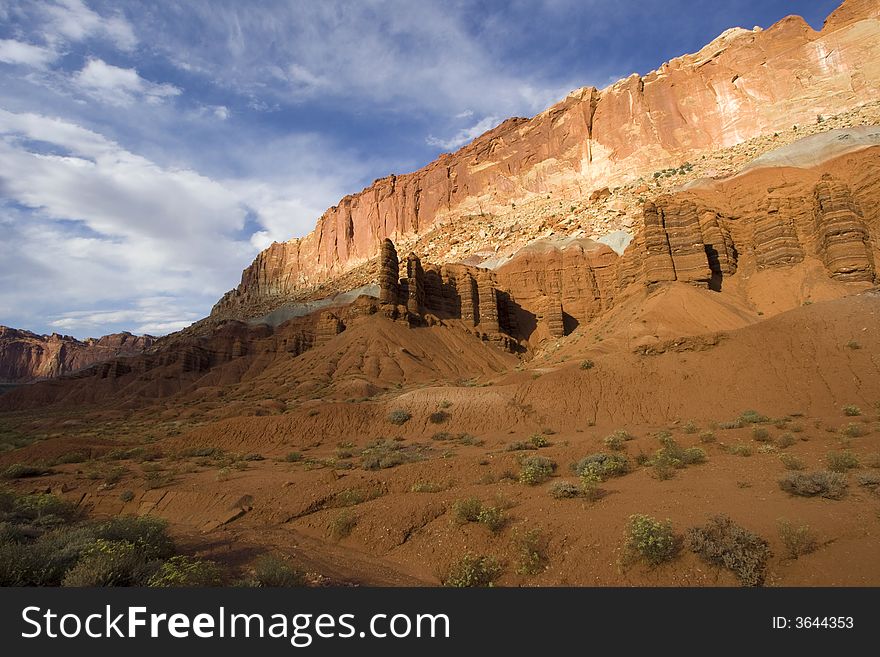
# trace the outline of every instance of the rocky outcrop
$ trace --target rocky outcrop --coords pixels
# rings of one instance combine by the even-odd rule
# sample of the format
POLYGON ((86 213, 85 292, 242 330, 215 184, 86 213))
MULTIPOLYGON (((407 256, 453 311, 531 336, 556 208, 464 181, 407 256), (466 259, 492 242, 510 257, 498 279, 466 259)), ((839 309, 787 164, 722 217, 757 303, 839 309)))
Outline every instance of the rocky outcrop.
POLYGON ((849 187, 839 181, 834 180, 830 174, 824 174, 814 190, 815 204, 815 226, 818 248, 825 265, 832 277, 845 281, 873 281, 875 276, 874 264, 869 233, 849 187))
POLYGON ((643 214, 644 246, 645 250, 644 275, 646 284, 677 280, 703 286, 707 286, 712 276, 706 241, 703 236, 696 206, 687 200, 679 200, 669 197, 661 197, 655 202, 645 203, 643 214))
MULTIPOLYGON (((803 123, 814 123, 817 115, 832 115, 880 98, 880 4, 867 0, 847 0, 829 19, 822 31, 816 32, 801 18, 791 16, 764 30, 730 29, 698 52, 671 60, 645 76, 633 75, 602 90, 583 88, 531 119, 511 118, 455 153, 446 154, 414 173, 384 177, 326 211, 308 236, 268 247, 244 272, 239 286, 221 299, 213 310, 214 317, 254 317, 376 257, 385 237, 400 238, 426 232, 439 218, 498 211, 521 199, 550 194, 583 196, 596 189, 595 203, 602 201, 601 189, 698 158, 700 154, 803 123)), ((652 275, 668 281, 671 270, 662 246, 662 234, 650 234, 648 241, 652 275)), ((766 252, 767 262, 796 258, 784 227, 771 230, 766 236, 777 244, 766 252)), ((704 280, 706 272, 696 258, 681 256, 676 279, 704 280)), ((679 219, 673 211, 667 221, 679 219)))
POLYGON ((156 339, 151 336, 136 336, 126 332, 80 341, 75 338, 54 333, 50 335, 40 335, 27 331, 0 326, 0 383, 21 383, 60 376, 121 355, 138 354, 151 346, 156 339))
POLYGON ((395 246, 391 240, 387 238, 383 240, 379 260, 379 268, 380 302, 385 303, 395 303, 399 295, 399 262, 395 246))

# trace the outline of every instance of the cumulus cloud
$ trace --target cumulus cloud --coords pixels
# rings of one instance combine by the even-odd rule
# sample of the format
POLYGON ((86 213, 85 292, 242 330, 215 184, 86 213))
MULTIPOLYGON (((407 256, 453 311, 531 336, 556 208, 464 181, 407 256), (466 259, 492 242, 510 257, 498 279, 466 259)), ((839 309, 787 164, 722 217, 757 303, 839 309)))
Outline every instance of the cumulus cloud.
POLYGON ((89 95, 102 102, 112 105, 124 107, 129 106, 138 101, 144 101, 151 104, 156 104, 181 93, 180 89, 168 83, 157 84, 144 79, 135 69, 122 68, 108 64, 101 59, 91 58, 86 64, 73 78, 74 85, 89 95))
POLYGON ((44 67, 56 59, 58 55, 53 49, 35 45, 11 39, 0 39, 0 61, 10 64, 17 64, 40 68, 44 67))
POLYGON ((448 138, 444 139, 432 136, 426 137, 426 143, 432 146, 438 147, 448 151, 452 151, 469 142, 496 126, 499 122, 499 118, 494 116, 489 116, 468 127, 458 130, 455 134, 448 138))

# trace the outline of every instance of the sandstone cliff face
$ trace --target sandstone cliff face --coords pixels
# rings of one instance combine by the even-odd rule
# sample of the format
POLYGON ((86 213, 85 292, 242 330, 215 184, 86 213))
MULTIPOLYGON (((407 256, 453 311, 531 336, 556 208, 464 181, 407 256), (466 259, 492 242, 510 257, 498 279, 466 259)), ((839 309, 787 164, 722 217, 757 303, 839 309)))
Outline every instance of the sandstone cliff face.
MULTIPOLYGON (((240 285, 225 295, 214 308, 214 316, 248 316, 256 306, 263 308, 288 300, 376 256, 385 237, 403 238, 426 231, 440 218, 507 207, 513 201, 540 194, 555 193, 584 196, 592 190, 648 174, 664 166, 676 165, 709 149, 727 146, 799 123, 815 121, 818 114, 832 114, 880 98, 880 5, 870 0, 847 0, 818 33, 798 17, 788 17, 766 30, 730 29, 697 53, 674 59, 644 77, 633 75, 605 89, 583 88, 532 119, 510 119, 450 156, 446 153, 416 173, 384 178, 326 211, 309 236, 270 246, 244 271, 240 285)), ((770 235, 768 257, 797 258, 785 226, 770 235)), ((656 274, 668 277, 676 262, 661 264, 664 248, 649 229, 647 249, 657 261, 656 274)), ((685 244, 674 246, 680 265, 689 270, 685 244)), ((707 275, 701 264, 687 275, 702 280, 707 275)), ((693 224, 693 218, 669 215, 671 220, 693 224)))
POLYGON ((137 354, 142 352, 153 344, 154 340, 151 336, 135 336, 129 333, 112 334, 96 339, 81 341, 71 337, 57 334, 39 335, 26 331, 0 326, 0 383, 23 383, 67 374, 120 355, 137 354))

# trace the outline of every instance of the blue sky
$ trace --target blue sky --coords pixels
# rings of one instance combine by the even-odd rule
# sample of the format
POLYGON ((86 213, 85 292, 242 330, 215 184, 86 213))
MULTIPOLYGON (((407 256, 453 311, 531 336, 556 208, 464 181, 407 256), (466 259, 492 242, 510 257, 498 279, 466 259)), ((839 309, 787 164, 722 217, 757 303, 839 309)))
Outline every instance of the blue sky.
POLYGON ((542 0, 501 2, 325 1, 207 1, 0 0, 0 323, 43 333, 55 331, 86 338, 120 330, 164 334, 205 316, 220 295, 237 284, 242 270, 267 244, 307 233, 323 210, 381 176, 412 171, 512 116, 532 116, 581 85, 602 87, 633 72, 646 73, 668 59, 698 49, 730 26, 766 27, 787 14, 802 14, 817 30, 838 0, 727 0, 718 2, 667 0, 542 0))

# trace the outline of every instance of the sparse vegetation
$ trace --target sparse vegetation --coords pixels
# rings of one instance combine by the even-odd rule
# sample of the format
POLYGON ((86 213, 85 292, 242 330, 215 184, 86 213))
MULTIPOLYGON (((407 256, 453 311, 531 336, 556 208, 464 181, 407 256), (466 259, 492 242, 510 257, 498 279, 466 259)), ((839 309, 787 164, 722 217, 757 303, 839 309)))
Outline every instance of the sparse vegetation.
POLYGON ((335 516, 331 521, 329 529, 329 535, 331 539, 338 541, 350 535, 354 529, 357 523, 357 519, 354 515, 347 511, 342 511, 335 516))
POLYGON ((517 555, 517 564, 516 573, 523 575, 537 576, 546 569, 548 561, 546 553, 546 540, 538 529, 530 529, 516 535, 514 539, 514 545, 517 555))
POLYGON ((699 439, 701 443, 713 443, 717 440, 714 432, 710 430, 706 430, 701 432, 700 431, 699 439))
POLYGON ((284 456, 284 461, 291 463, 299 462, 303 460, 303 456, 301 452, 294 451, 289 453, 284 456))
POLYGON ((410 420, 412 416, 411 413, 406 410, 402 409, 397 409, 390 412, 387 417, 388 421, 395 425, 399 426, 404 424, 410 420))
POLYGON ((785 548, 787 557, 791 559, 796 559, 802 556, 810 553, 816 550, 819 544, 817 534, 807 525, 797 525, 785 519, 778 521, 778 531, 782 542, 785 548))
POLYGON ((735 455, 737 456, 748 457, 752 455, 752 448, 747 445, 739 443, 725 446, 725 451, 729 454, 735 455))
POLYGON ((771 439, 769 432, 766 428, 762 427, 754 426, 752 429, 752 437, 754 441, 761 442, 769 442, 771 439))
POLYGON ((764 583, 767 562, 771 553, 768 542, 733 522, 728 516, 719 515, 710 519, 704 526, 691 528, 687 533, 687 542, 690 549, 708 563, 731 570, 744 586, 760 586, 764 583))
POLYGON ((840 499, 844 495, 847 484, 844 476, 839 473, 828 471, 817 471, 809 473, 794 472, 787 475, 780 480, 779 484, 782 490, 796 496, 811 497, 819 496, 830 499, 840 499))
POLYGON ((305 575, 276 555, 262 555, 254 562, 252 582, 254 586, 266 588, 287 588, 305 585, 305 575))
POLYGON ((849 451, 843 451, 837 452, 833 451, 828 453, 827 457, 828 469, 833 472, 838 473, 843 473, 849 470, 859 467, 859 462, 856 455, 849 451))
POLYGON ((702 449, 697 447, 683 448, 670 436, 666 435, 661 438, 662 448, 655 453, 648 463, 652 468, 654 474, 658 479, 665 480, 674 477, 676 469, 682 469, 690 465, 702 463, 706 461, 706 452, 702 449))
POLYGON ((502 573, 502 568, 499 562, 493 557, 482 555, 467 554, 451 566, 446 574, 442 579, 444 586, 461 588, 466 587, 485 587, 492 586, 502 573))
POLYGON ((519 481, 527 485, 536 485, 548 480, 553 474, 556 468, 556 463, 548 458, 540 456, 531 456, 524 459, 521 464, 521 469, 519 481))
POLYGON ((643 560, 653 567, 673 558, 677 552, 679 543, 673 531, 671 521, 660 521, 646 515, 637 514, 629 517, 626 533, 626 538, 624 562, 627 563, 639 560, 643 560))
POLYGON ((779 458, 787 470, 802 470, 806 467, 801 459, 794 455, 789 453, 782 453, 779 458))
POLYGON ((687 434, 693 434, 699 431, 698 427, 693 420, 689 420, 682 428, 682 431, 687 434))
POLYGON ((50 474, 51 470, 47 467, 34 464, 28 464, 16 463, 7 467, 0 476, 4 479, 16 479, 34 477, 50 474))
POLYGON ((456 502, 453 506, 453 511, 454 517, 457 523, 462 524, 473 522, 477 522, 482 508, 482 503, 476 498, 467 498, 456 502))
POLYGON ((846 438, 857 438, 866 435, 867 431, 864 425, 857 423, 851 423, 841 428, 839 433, 846 438))
POLYGON ((410 462, 423 459, 422 450, 415 446, 406 447, 399 442, 386 440, 376 440, 367 445, 361 453, 361 467, 367 470, 375 470, 392 468, 410 462))
POLYGON ((429 416, 429 421, 434 424, 441 424, 446 422, 450 419, 450 414, 444 411, 440 410, 433 413, 429 416))
POLYGON ((216 586, 221 583, 221 568, 214 562, 181 555, 177 555, 162 563, 157 572, 150 578, 148 585, 152 587, 205 587, 216 586))
POLYGON ((629 434, 626 430, 620 429, 605 437, 603 441, 606 447, 615 451, 620 451, 624 449, 624 443, 627 441, 633 440, 633 436, 629 434))
POLYGON ((612 477, 622 476, 629 471, 629 464, 628 460, 625 456, 618 454, 597 453, 585 457, 572 465, 572 470, 583 479, 585 477, 594 477, 596 481, 600 482, 612 477))
POLYGON ((852 405, 847 405, 842 408, 843 414, 850 417, 855 417, 861 415, 861 410, 858 406, 852 405))
POLYGON ((580 369, 584 370, 588 370, 592 369, 595 365, 595 364, 592 360, 588 359, 582 361, 580 365, 580 369))
POLYGON ((795 444, 796 440, 794 436, 790 433, 787 432, 782 434, 778 437, 776 441, 776 445, 781 448, 787 448, 795 444))
POLYGON ((746 410, 739 416, 738 420, 742 427, 748 424, 758 424, 765 423, 769 421, 768 417, 754 410, 746 410))
POLYGON ((559 481, 551 485, 549 492, 551 496, 556 499, 568 499, 580 496, 582 492, 580 487, 571 482, 565 481, 559 481))

